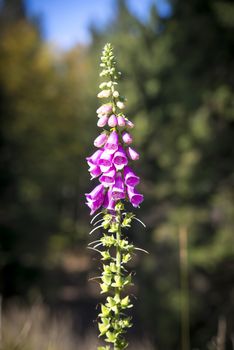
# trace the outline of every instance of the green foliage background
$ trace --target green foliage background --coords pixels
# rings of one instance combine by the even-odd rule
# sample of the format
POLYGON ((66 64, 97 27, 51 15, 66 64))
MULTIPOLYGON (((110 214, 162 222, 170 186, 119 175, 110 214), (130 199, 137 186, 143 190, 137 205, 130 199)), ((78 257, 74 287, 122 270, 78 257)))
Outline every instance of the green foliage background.
POLYGON ((87 283, 91 271, 96 269, 96 260, 92 265, 92 256, 84 251, 89 238, 89 218, 83 194, 90 189, 85 159, 92 151, 92 141, 97 132, 96 119, 99 55, 105 42, 110 41, 115 47, 120 69, 123 74, 121 89, 127 97, 127 115, 136 125, 134 132, 135 145, 142 155, 137 168, 143 180, 141 189, 145 195, 145 201, 138 214, 147 225, 146 232, 136 226, 129 234, 136 244, 150 251, 150 256, 139 256, 134 263, 137 303, 133 336, 148 336, 160 350, 180 349, 180 317, 184 297, 180 289, 179 232, 184 228, 188 234, 189 289, 191 349, 217 349, 213 339, 217 334, 219 320, 224 318, 227 324, 226 349, 233 348, 233 333, 234 195, 234 146, 234 6, 232 1, 177 0, 172 2, 173 15, 166 19, 160 18, 153 5, 147 23, 142 23, 130 13, 124 1, 118 0, 115 20, 102 32, 92 29, 92 43, 86 47, 78 46, 65 53, 54 52, 43 40, 38 22, 29 20, 22 1, 5 1, 0 11, 0 141, 1 157, 0 168, 1 193, 0 216, 0 270, 1 294, 6 302, 14 298, 31 303, 40 298, 56 309, 69 308, 82 317, 83 327, 91 327, 95 312, 94 308, 99 299, 98 288, 87 283))

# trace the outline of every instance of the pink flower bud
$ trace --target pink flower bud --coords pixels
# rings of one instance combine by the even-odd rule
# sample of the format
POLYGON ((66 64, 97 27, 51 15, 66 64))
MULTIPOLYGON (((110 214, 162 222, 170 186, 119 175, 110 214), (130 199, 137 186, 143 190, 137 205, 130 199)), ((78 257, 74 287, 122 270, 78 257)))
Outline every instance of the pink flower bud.
POLYGON ((122 116, 118 116, 117 121, 118 119, 118 126, 123 127, 126 125, 125 118, 122 116))
POLYGON ((127 127, 132 128, 130 129, 134 128, 134 124, 129 120, 127 120, 126 123, 127 127))
POLYGON ((122 137, 122 138, 124 142, 124 143, 129 144, 131 144, 133 140, 132 141, 132 136, 128 133, 127 132, 123 132, 122 137))
POLYGON ((97 123, 98 128, 99 127, 103 127, 107 124, 108 120, 108 116, 106 115, 102 115, 99 119, 97 123))
POLYGON ((112 154, 116 152, 118 148, 118 135, 116 131, 114 131, 110 134, 105 146, 105 150, 109 153, 112 154))
POLYGON ((131 160, 137 160, 139 159, 139 155, 133 148, 129 147, 128 146, 127 153, 131 160))
POLYGON ((112 114, 109 118, 108 123, 109 127, 115 127, 117 124, 117 119, 116 115, 112 114))
POLYGON ((110 104, 105 104, 101 106, 97 109, 96 113, 97 111, 97 114, 103 115, 104 114, 108 114, 112 112, 112 105, 110 104))
POLYGON ((103 133, 99 135, 94 141, 94 146, 99 147, 99 148, 103 146, 106 142, 108 138, 107 134, 105 133, 103 133))

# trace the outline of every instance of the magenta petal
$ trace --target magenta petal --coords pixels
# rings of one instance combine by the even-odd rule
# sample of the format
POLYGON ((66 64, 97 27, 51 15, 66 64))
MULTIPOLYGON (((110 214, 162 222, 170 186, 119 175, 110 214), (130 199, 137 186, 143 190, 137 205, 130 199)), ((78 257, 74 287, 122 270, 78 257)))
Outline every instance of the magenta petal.
POLYGON ((104 186, 101 184, 97 186, 90 192, 91 193, 85 194, 87 202, 86 203, 89 207, 91 210, 91 215, 98 209, 102 206, 104 200, 105 194, 104 186))
POLYGON ((97 163, 100 157, 103 152, 103 150, 98 150, 94 152, 92 156, 91 154, 91 156, 86 158, 87 162, 89 166, 93 165, 97 165, 97 163))
POLYGON ((115 209, 116 202, 114 200, 112 196, 112 191, 113 190, 109 189, 106 194, 103 204, 103 208, 104 206, 107 210, 111 210, 111 211, 115 209))
POLYGON ((90 193, 86 194, 85 194, 87 201, 88 201, 92 200, 90 201, 96 200, 103 197, 104 193, 104 186, 101 184, 97 185, 90 193))
POLYGON ((125 183, 127 186, 134 187, 138 184, 139 184, 140 180, 141 179, 137 176, 135 174, 130 167, 126 166, 124 169, 124 175, 125 183))
POLYGON ((97 165, 91 164, 89 169, 87 170, 89 171, 91 175, 91 179, 93 179, 97 177, 101 174, 101 170, 99 166, 97 165))
POLYGON ((113 131, 109 136, 109 137, 105 145, 105 149, 108 153, 112 154, 116 152, 118 148, 118 135, 116 131, 113 131))
POLYGON ((95 201, 88 201, 86 202, 87 206, 91 209, 90 215, 93 215, 97 209, 98 210, 102 205, 104 200, 104 196, 102 199, 99 199, 95 201))
POLYGON ((112 165, 112 161, 113 155, 111 154, 106 151, 104 151, 99 159, 97 163, 100 167, 102 172, 106 172, 109 171, 109 170, 112 165))
POLYGON ((144 200, 144 196, 137 191, 133 188, 131 187, 127 187, 127 191, 129 199, 129 200, 134 207, 138 207, 143 201, 144 200))
POLYGON ((124 199, 126 195, 125 196, 125 191, 124 184, 121 173, 117 173, 116 175, 115 184, 113 185, 112 192, 112 198, 115 200, 124 199))
POLYGON ((100 176, 99 180, 105 187, 108 187, 114 184, 115 183, 115 179, 116 171, 112 166, 108 171, 108 172, 103 173, 101 177, 100 176))
POLYGON ((120 145, 118 149, 118 150, 114 155, 113 159, 113 163, 115 166, 117 170, 119 170, 123 169, 124 166, 127 165, 128 161, 126 154, 124 150, 120 145))

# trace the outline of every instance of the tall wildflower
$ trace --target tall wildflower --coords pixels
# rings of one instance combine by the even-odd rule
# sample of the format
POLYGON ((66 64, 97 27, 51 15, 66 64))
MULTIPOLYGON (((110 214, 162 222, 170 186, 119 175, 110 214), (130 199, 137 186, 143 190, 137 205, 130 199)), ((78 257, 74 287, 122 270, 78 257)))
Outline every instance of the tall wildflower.
POLYGON ((125 211, 124 202, 130 202, 133 207, 139 207, 144 198, 136 188, 139 183, 140 179, 131 167, 131 163, 138 159, 139 155, 130 145, 133 141, 130 131, 134 125, 123 113, 125 99, 121 97, 117 89, 119 73, 116 69, 116 63, 112 46, 108 42, 103 49, 100 65, 102 69, 100 76, 104 80, 100 85, 100 91, 97 96, 105 101, 97 110, 97 126, 103 129, 94 141, 94 145, 97 149, 91 156, 86 158, 89 168, 91 179, 98 178, 99 183, 91 192, 86 194, 86 202, 91 211, 91 216, 98 211, 91 221, 95 227, 90 233, 100 228, 104 231, 101 238, 89 244, 89 248, 98 252, 101 257, 103 270, 101 276, 96 278, 100 281, 101 293, 107 295, 105 302, 101 304, 98 324, 100 336, 104 336, 105 342, 111 344, 97 348, 99 350, 117 350, 126 349, 128 344, 124 337, 127 328, 131 327, 131 318, 126 311, 133 306, 129 296, 126 292, 126 288, 132 284, 132 277, 126 268, 126 264, 131 260, 134 250, 139 250, 128 239, 122 230, 130 227, 132 220, 136 220, 142 223, 133 213, 125 211))

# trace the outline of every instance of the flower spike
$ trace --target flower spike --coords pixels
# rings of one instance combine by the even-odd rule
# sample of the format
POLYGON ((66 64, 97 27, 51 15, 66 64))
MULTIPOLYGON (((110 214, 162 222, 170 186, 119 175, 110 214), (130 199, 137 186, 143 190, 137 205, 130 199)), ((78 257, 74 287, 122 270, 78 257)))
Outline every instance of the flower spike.
POLYGON ((144 200, 144 196, 137 191, 136 187, 140 182, 140 177, 136 175, 130 166, 132 161, 139 159, 139 154, 132 148, 128 146, 134 141, 129 131, 134 125, 123 113, 125 98, 121 97, 118 90, 118 78, 120 74, 117 70, 112 45, 108 43, 104 47, 101 58, 101 65, 102 70, 100 74, 104 81, 100 85, 100 91, 97 96, 105 102, 97 110, 97 126, 105 130, 95 138, 93 145, 99 149, 87 159, 91 179, 98 179, 99 183, 91 192, 86 194, 86 203, 91 210, 91 215, 100 210, 90 222, 95 224, 90 233, 91 234, 102 228, 104 232, 101 238, 90 243, 88 248, 100 254, 103 262, 103 270, 101 276, 97 277, 100 282, 101 294, 107 294, 106 300, 101 306, 98 325, 100 335, 109 345, 99 347, 98 350, 120 350, 128 348, 128 344, 124 336, 128 328, 132 326, 130 317, 126 315, 125 310, 133 306, 130 299, 129 295, 126 295, 125 288, 132 285, 132 274, 127 271, 126 264, 131 260, 134 250, 141 250, 128 241, 128 237, 122 232, 124 228, 130 227, 133 219, 144 225, 145 224, 132 213, 124 211, 124 202, 128 202, 134 207, 138 207, 144 200))

